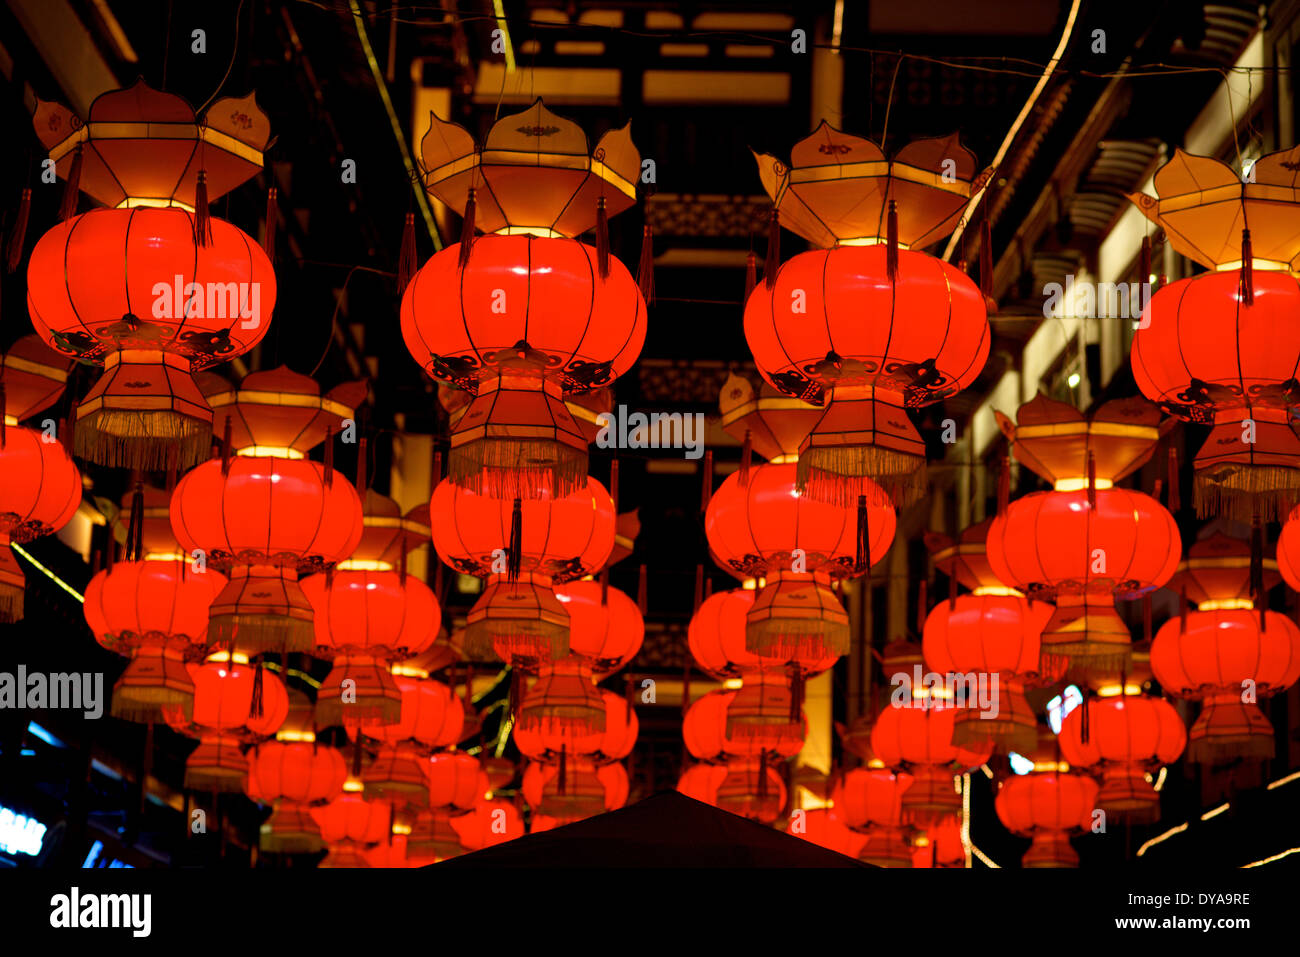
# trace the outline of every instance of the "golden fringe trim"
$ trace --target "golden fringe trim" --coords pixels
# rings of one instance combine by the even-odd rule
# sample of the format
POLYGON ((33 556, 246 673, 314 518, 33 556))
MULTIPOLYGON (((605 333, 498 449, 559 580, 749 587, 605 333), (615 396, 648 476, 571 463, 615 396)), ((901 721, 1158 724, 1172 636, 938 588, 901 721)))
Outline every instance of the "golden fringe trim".
POLYGON ((848 627, 814 620, 773 618, 757 623, 749 623, 746 628, 746 650, 759 656, 787 661, 797 660, 806 661, 819 660, 831 654, 843 657, 851 651, 851 633, 848 627))
POLYGON ((977 748, 991 743, 997 753, 1002 754, 1012 751, 1025 755, 1037 747, 1038 733, 1036 726, 1028 726, 1005 719, 978 719, 955 723, 951 743, 955 746, 977 748))
POLYGON ((210 456, 212 437, 211 424, 168 410, 130 411, 100 409, 76 421, 73 436, 74 454, 87 461, 107 467, 157 472, 169 469, 174 448, 176 468, 183 472, 205 461, 210 456), (165 418, 191 424, 188 429, 178 426, 159 428, 155 423, 165 418))
POLYGON ((564 497, 585 488, 587 484, 588 456, 586 448, 577 449, 553 439, 508 439, 494 438, 475 441, 451 448, 449 458, 449 475, 455 485, 479 494, 501 499, 536 499, 550 497, 564 497))
POLYGON ((24 614, 25 587, 13 584, 0 583, 0 623, 12 623, 21 620, 24 614))
POLYGON ((164 687, 156 688, 133 687, 129 689, 114 687, 109 711, 112 717, 136 723, 165 723, 167 713, 174 714, 179 708, 186 723, 192 721, 194 693, 164 687))
POLYGON ((209 645, 217 647, 227 646, 233 639, 238 650, 247 652, 251 656, 269 651, 309 652, 315 647, 315 634, 313 622, 277 615, 235 613, 215 616, 210 619, 208 631, 209 645))
POLYGON ((1040 651, 1040 672, 1046 674, 1059 674, 1068 681, 1084 681, 1116 675, 1122 669, 1127 670, 1132 662, 1132 645, 1117 646, 1109 643, 1095 643, 1083 641, 1073 641, 1059 644, 1042 644, 1040 651))
POLYGON ((1238 759, 1253 760, 1271 760, 1275 755, 1275 742, 1271 726, 1267 731, 1260 729, 1244 735, 1238 734, 1227 736, 1219 735, 1196 737, 1194 728, 1187 747, 1187 759, 1192 763, 1212 765, 1221 765, 1231 763, 1238 759))
POLYGON ((543 703, 520 709, 519 726, 525 731, 539 731, 545 728, 548 733, 559 733, 586 736, 602 733, 606 730, 604 710, 595 711, 588 705, 561 705, 543 703))
POLYGON ((1221 467, 1215 471, 1227 481, 1220 481, 1207 472, 1196 474, 1193 487, 1194 504, 1198 518, 1226 517, 1249 524, 1257 513, 1264 522, 1285 521, 1291 510, 1300 499, 1300 469, 1261 465, 1257 466, 1244 466, 1228 471, 1221 467))
POLYGON ((871 446, 836 448, 811 448, 800 455, 796 467, 796 489, 812 499, 845 508, 855 506, 860 495, 867 494, 869 505, 901 507, 915 503, 923 497, 927 487, 926 460, 922 457, 871 446), (878 487, 864 490, 862 478, 869 478, 878 487))
POLYGON ((494 618, 468 624, 465 629, 464 640, 465 654, 475 660, 506 660, 507 656, 548 660, 559 660, 569 654, 569 629, 565 626, 557 626, 535 621, 516 621, 494 618))
POLYGON ((356 702, 345 704, 339 696, 331 694, 317 700, 315 714, 319 727, 342 725, 347 721, 365 727, 392 725, 399 722, 401 713, 401 700, 384 697, 359 694, 356 702))
POLYGON ((324 843, 318 832, 314 833, 304 832, 266 832, 261 834, 259 840, 259 849, 266 853, 295 854, 317 852, 324 848, 324 843))

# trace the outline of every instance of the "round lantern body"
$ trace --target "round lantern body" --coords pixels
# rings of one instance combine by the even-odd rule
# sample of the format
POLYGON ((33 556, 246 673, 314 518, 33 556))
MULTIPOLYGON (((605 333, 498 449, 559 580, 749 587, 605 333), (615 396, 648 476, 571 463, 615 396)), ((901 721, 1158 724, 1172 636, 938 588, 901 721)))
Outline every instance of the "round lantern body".
POLYGON ((165 469, 172 454, 181 470, 195 465, 209 453, 213 412, 192 379, 192 372, 247 352, 265 336, 276 299, 276 282, 271 262, 258 244, 234 225, 211 217, 211 242, 196 244, 194 214, 178 207, 94 209, 56 225, 34 246, 28 269, 28 307, 35 329, 54 349, 82 360, 104 364, 106 372, 78 407, 74 452, 100 465, 155 471, 165 469))
POLYGON ((488 789, 487 777, 475 756, 458 751, 437 752, 426 761, 426 766, 430 808, 436 811, 445 811, 455 814, 470 810, 484 796, 488 789))
MULTIPOLYGON (((635 711, 625 698, 611 692, 595 689, 602 701, 604 720, 604 730, 582 734, 576 733, 569 724, 556 726, 548 722, 533 722, 526 728, 522 720, 515 725, 512 732, 516 746, 525 757, 537 761, 566 760, 571 757, 584 757, 598 762, 621 759, 627 756, 635 744, 639 728, 639 723, 635 711)), ((529 694, 529 698, 541 684, 541 679, 529 694)))
MULTIPOLYGON (((866 570, 857 566, 858 512, 814 500, 796 491, 794 464, 765 464, 751 468, 743 483, 740 472, 732 473, 711 496, 704 523, 710 547, 718 564, 739 578, 758 578, 780 570, 790 570, 797 559, 799 572, 821 572, 834 579, 852 577, 866 570)), ((897 525, 893 507, 869 504, 864 513, 871 565, 880 560, 889 548, 897 525)))
POLYGON ((230 569, 230 582, 210 608, 210 638, 215 644, 235 641, 238 648, 252 655, 268 651, 308 651, 314 645, 313 610, 297 581, 299 568, 315 569, 344 559, 357 545, 363 532, 361 502, 353 486, 337 472, 327 474, 322 464, 304 460, 236 455, 224 468, 222 460, 207 461, 181 478, 171 499, 171 524, 178 541, 188 555, 199 549, 209 565, 230 569))
POLYGON ((954 722, 954 744, 991 746, 1001 753, 1012 750, 1022 753, 1032 748, 1037 740, 1037 718, 1024 695, 1026 682, 1044 683, 1058 676, 1040 674, 1040 633, 1054 611, 1046 602, 1031 602, 1017 594, 963 594, 932 609, 924 622, 922 647, 926 666, 935 673, 960 677, 972 675, 998 684, 991 687, 987 702, 972 702, 969 696, 978 686, 962 685, 968 696, 954 722))
POLYGON ((1205 705, 1189 733, 1188 760, 1211 763, 1234 757, 1271 758, 1275 752, 1273 727, 1255 701, 1243 701, 1243 688, 1252 687, 1259 698, 1284 690, 1300 678, 1300 629, 1286 616, 1271 611, 1261 612, 1240 608, 1188 612, 1184 618, 1170 619, 1158 632, 1151 646, 1151 670, 1164 691, 1179 698, 1201 699, 1205 705))
MULTIPOLYGON (((427 748, 451 747, 461 739, 466 711, 462 702, 446 684, 430 679, 422 679, 398 674, 392 677, 401 695, 400 716, 397 723, 365 727, 365 735, 390 744, 408 741, 415 742, 427 748)), ((343 724, 354 739, 361 726, 346 716, 343 724)))
POLYGON ((715 804, 719 808, 767 825, 773 824, 783 813, 788 796, 786 786, 779 773, 762 758, 732 758, 726 764, 726 775, 716 788, 715 804))
POLYGON ((896 773, 884 768, 857 768, 849 771, 836 784, 831 796, 834 815, 847 827, 864 832, 874 827, 901 827, 903 820, 902 797, 913 784, 912 776, 904 772, 896 773))
POLYGON ((1154 293, 1135 334, 1131 350, 1133 374, 1140 391, 1174 417, 1213 427, 1195 460, 1195 496, 1199 515, 1228 515, 1248 522, 1256 512, 1266 521, 1281 518, 1300 495, 1300 442, 1290 410, 1296 403, 1296 370, 1300 363, 1300 335, 1290 319, 1300 310, 1300 281, 1285 271, 1253 270, 1253 303, 1242 302, 1240 270, 1213 271, 1173 283, 1154 293))
POLYGON ((849 829, 833 817, 828 808, 806 810, 798 820, 792 819, 786 828, 786 833, 802 838, 820 846, 852 858, 856 858, 865 845, 866 837, 849 829))
POLYGON ((697 801, 716 806, 716 791, 727 775, 726 764, 713 764, 700 762, 692 765, 678 778, 677 791, 697 801))
POLYGON ((1067 661, 1071 671, 1082 676, 1116 671, 1125 666, 1132 649, 1129 633, 1113 607, 1113 597, 1136 598, 1158 588, 1174 575, 1181 553, 1181 538, 1173 517, 1156 500, 1140 492, 1116 488, 1094 490, 1095 506, 1090 503, 1088 490, 1040 492, 1015 500, 990 524, 986 548, 990 565, 1001 581, 1036 597, 1056 597, 1056 610, 1043 629, 1041 639, 1042 673, 1056 673, 1067 661))
POLYGON ((599 765, 585 759, 577 759, 564 765, 530 762, 525 769, 522 784, 524 798, 535 813, 567 822, 578 820, 621 807, 627 800, 629 788, 626 770, 621 763, 615 762, 599 765))
POLYGON ((362 844, 373 844, 385 839, 389 832, 392 811, 388 803, 366 800, 359 791, 346 791, 341 795, 322 807, 312 808, 310 812, 319 827, 322 839, 329 844, 346 841, 362 844))
POLYGON ((707 672, 719 678, 729 678, 760 667, 763 660, 746 648, 746 617, 756 595, 755 590, 738 588, 713 594, 704 600, 691 619, 688 628, 688 647, 697 664, 707 672))
POLYGON ((554 588, 555 596, 564 606, 569 616, 569 649, 571 654, 580 657, 597 674, 611 673, 625 666, 639 651, 644 637, 644 620, 636 603, 623 592, 613 587, 603 588, 600 582, 583 580, 558 585, 554 588))
POLYGON ((43 433, 14 425, 6 425, 0 443, 0 472, 5 478, 0 484, 0 624, 22 618, 25 577, 10 548, 12 542, 22 543, 60 529, 69 522, 80 504, 83 486, 80 472, 61 443, 44 441, 43 433))
POLYGON ((896 279, 890 278, 886 245, 844 246, 801 253, 781 266, 772 287, 758 285, 745 306, 745 335, 763 377, 780 391, 818 404, 824 396, 827 409, 799 449, 799 486, 815 499, 846 507, 856 506, 859 495, 876 496, 884 489, 918 494, 924 487, 916 476, 924 467, 925 445, 904 410, 948 398, 972 383, 983 368, 991 341, 984 298, 966 275, 940 259, 912 250, 898 250, 896 279))
POLYGON ((1288 586, 1294 591, 1300 591, 1300 505, 1290 512, 1279 536, 1276 553, 1278 569, 1288 586))
POLYGON ((465 655, 476 659, 497 657, 516 667, 531 670, 543 662, 561 659, 569 652, 569 618, 564 606, 554 595, 551 583, 570 581, 594 572, 608 560, 614 544, 615 520, 612 498, 599 482, 588 478, 586 488, 560 499, 511 501, 468 492, 446 479, 436 488, 430 504, 432 539, 441 559, 460 573, 489 577, 486 587, 468 616, 465 632, 465 655), (512 574, 509 565, 516 533, 518 537, 518 573, 512 574))
POLYGON ((1163 699, 1140 696, 1121 695, 1093 699, 1069 712, 1064 719, 1058 736, 1063 757, 1073 767, 1101 766, 1102 779, 1096 805, 1108 813, 1130 815, 1139 820, 1149 819, 1158 812, 1159 795, 1145 776, 1146 771, 1177 760, 1186 746, 1187 734, 1177 712, 1163 699), (1086 743, 1082 736, 1083 710, 1088 709, 1089 734, 1086 743))
POLYGON ((458 244, 435 254, 413 278, 401 303, 402 332, 409 351, 428 374, 476 396, 455 426, 451 440, 450 477, 456 484, 508 499, 566 495, 584 486, 588 442, 562 401, 564 396, 604 387, 629 368, 639 354, 645 336, 646 308, 638 286, 618 259, 610 258, 608 277, 600 278, 596 250, 573 239, 491 234, 474 241, 467 265, 461 267, 458 244))
POLYGON ((484 799, 476 804, 470 813, 450 818, 450 824, 459 836, 461 845, 469 851, 497 845, 521 837, 526 833, 522 817, 513 803, 499 799, 490 800, 484 799))
POLYGON ((992 751, 988 743, 959 747, 952 743, 957 708, 921 699, 884 707, 872 730, 871 745, 876 756, 888 766, 908 768, 914 779, 902 797, 905 819, 923 824, 931 823, 946 815, 961 812, 961 795, 953 788, 954 766, 964 770, 985 763, 992 751))
POLYGON ((340 796, 347 776, 347 766, 342 754, 336 749, 317 745, 313 742, 272 740, 261 743, 252 752, 250 764, 250 778, 256 779, 259 801, 283 801, 299 805, 324 803, 340 796))
POLYGON ((1098 790, 1097 782, 1083 775, 1046 772, 1012 776, 1003 782, 998 792, 995 805, 998 816, 1005 827, 1014 833, 1033 838, 1033 843, 1022 861, 1022 867, 1076 867, 1079 859, 1068 841, 1068 831, 1090 828, 1098 790))

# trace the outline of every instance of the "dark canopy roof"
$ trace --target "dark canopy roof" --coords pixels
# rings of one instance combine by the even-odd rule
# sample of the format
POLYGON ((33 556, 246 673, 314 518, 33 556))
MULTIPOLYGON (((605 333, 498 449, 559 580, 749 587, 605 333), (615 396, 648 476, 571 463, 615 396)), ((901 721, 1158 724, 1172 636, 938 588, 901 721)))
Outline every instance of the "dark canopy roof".
POLYGON ((631 806, 452 859, 434 866, 545 867, 565 866, 588 867, 854 867, 867 866, 838 853, 689 798, 674 790, 655 794, 631 806))

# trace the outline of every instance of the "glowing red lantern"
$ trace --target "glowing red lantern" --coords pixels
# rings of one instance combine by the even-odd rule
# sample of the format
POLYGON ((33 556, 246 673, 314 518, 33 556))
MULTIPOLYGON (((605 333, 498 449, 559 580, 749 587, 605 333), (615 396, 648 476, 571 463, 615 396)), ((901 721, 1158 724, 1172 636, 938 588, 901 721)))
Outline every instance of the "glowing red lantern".
POLYGON ((1008 831, 1032 838, 1032 844, 1020 863, 1025 868, 1054 867, 1077 867, 1078 857, 1069 843, 1069 832, 1090 827, 1098 790, 1096 782, 1084 775, 1053 772, 1032 772, 1025 775, 1015 775, 1001 782, 995 804, 997 815, 1008 831))
POLYGON ((588 575, 604 565, 613 546, 615 521, 612 499, 600 483, 589 477, 584 489, 562 498, 513 502, 476 494, 445 480, 434 491, 430 507, 434 545, 441 559, 459 572, 489 578, 483 593, 469 614, 466 630, 466 654, 476 659, 493 654, 513 665, 535 668, 539 662, 563 658, 568 652, 569 619, 564 606, 555 596, 551 585, 588 575), (509 568, 516 561, 517 575, 509 568))
POLYGON ((523 819, 513 803, 499 799, 485 799, 478 802, 470 813, 450 818, 450 825, 457 833, 464 848, 474 850, 495 846, 525 835, 523 819))
POLYGON ((358 845, 374 844, 384 839, 389 834, 392 810, 388 804, 378 801, 366 800, 358 790, 346 790, 343 794, 322 807, 311 808, 310 812, 320 829, 322 840, 331 845, 348 842, 358 845))
POLYGON ((912 867, 911 851, 903 833, 903 797, 913 785, 912 775, 903 772, 895 773, 883 768, 859 768, 848 771, 836 784, 831 795, 833 817, 852 829, 866 835, 866 841, 858 853, 859 860, 882 867, 912 867))
POLYGON ((569 653, 586 661, 593 672, 599 674, 614 672, 625 666, 639 652, 644 636, 644 621, 636 602, 614 587, 603 588, 601 582, 582 580, 554 586, 555 597, 564 605, 570 620, 569 653))
MULTIPOLYGON (((530 701, 540 687, 544 695, 556 693, 542 684, 546 679, 545 671, 525 698, 519 719, 512 732, 516 746, 524 756, 536 761, 552 761, 563 757, 585 757, 599 762, 622 759, 630 753, 637 739, 639 724, 635 711, 624 698, 611 692, 594 689, 601 702, 603 729, 580 733, 572 725, 545 715, 537 715, 542 703, 530 701), (536 715, 531 721, 524 719, 536 715)), ((572 699, 586 706, 588 696, 584 690, 572 699)), ((558 695, 546 702, 552 709, 561 707, 558 695)))
POLYGON ((565 406, 564 396, 606 386, 635 362, 645 336, 645 303, 637 284, 618 260, 573 238, 632 203, 641 162, 626 128, 608 133, 590 158, 585 136, 576 125, 549 112, 539 101, 521 114, 500 118, 480 151, 464 128, 436 119, 420 146, 429 192, 466 216, 466 241, 434 255, 406 288, 401 310, 403 336, 413 357, 430 374, 475 396, 451 433, 450 479, 458 485, 505 499, 563 497, 584 487, 588 440, 565 406), (470 242, 475 226, 494 233, 470 242))
POLYGON ((754 601, 755 591, 751 589, 733 589, 715 593, 704 600, 691 619, 688 628, 688 647, 695 661, 704 671, 719 679, 739 676, 742 672, 759 668, 764 661, 746 648, 745 637, 746 617, 754 601))
POLYGON ((538 814, 570 822, 622 807, 628 798, 629 784, 626 770, 621 763, 615 762, 598 765, 586 758, 568 762, 562 781, 560 765, 535 762, 529 762, 523 775, 522 788, 525 801, 538 814))
POLYGON ((340 795, 347 777, 347 765, 342 755, 337 749, 318 745, 315 741, 290 740, 272 740, 258 744, 251 755, 249 776, 255 778, 258 797, 263 800, 282 800, 302 804, 315 804, 328 801, 340 795))
POLYGON ((757 758, 749 757, 733 757, 725 764, 726 774, 717 786, 712 803, 719 808, 764 824, 772 824, 785 812, 788 795, 786 786, 779 773, 761 756, 757 758))
POLYGON ((903 795, 902 804, 907 820, 927 823, 961 810, 961 796, 954 786, 954 767, 964 770, 984 764, 992 751, 989 743, 958 746, 952 743, 954 723, 958 709, 923 699, 915 701, 910 700, 899 706, 886 706, 878 716, 871 735, 871 745, 875 754, 886 766, 907 769, 915 778, 903 795))
POLYGON ((1062 755, 1071 766, 1084 768, 1100 765, 1102 777, 1096 805, 1108 813, 1130 814, 1139 819, 1149 819, 1158 811, 1158 794, 1146 778, 1147 771, 1175 761, 1182 753, 1188 739, 1182 722, 1173 707, 1163 699, 1134 695, 1122 695, 1091 700, 1069 712, 1063 720, 1058 737, 1062 755), (1083 737, 1084 720, 1088 728, 1087 741, 1083 737))
POLYGON ((793 815, 785 833, 800 837, 810 842, 847 856, 856 858, 863 848, 867 840, 866 836, 854 832, 835 819, 829 809, 815 809, 796 812, 797 816, 793 815))
POLYGON ((75 200, 64 207, 67 218, 44 235, 33 250, 28 267, 28 306, 35 328, 57 351, 105 366, 105 373, 78 408, 75 453, 102 465, 160 471, 172 455, 181 469, 194 465, 208 452, 213 414, 191 373, 249 351, 266 335, 276 298, 276 281, 269 258, 253 240, 235 226, 208 215, 208 203, 258 173, 271 130, 252 97, 215 102, 200 122, 182 98, 151 89, 141 81, 131 88, 102 94, 92 103, 86 124, 58 105, 40 103, 34 118, 37 132, 72 191, 77 188, 109 207, 74 216, 75 200))
POLYGON ((426 772, 429 796, 430 809, 459 813, 473 808, 488 790, 488 782, 477 758, 462 751, 446 751, 433 754, 424 764, 426 772))

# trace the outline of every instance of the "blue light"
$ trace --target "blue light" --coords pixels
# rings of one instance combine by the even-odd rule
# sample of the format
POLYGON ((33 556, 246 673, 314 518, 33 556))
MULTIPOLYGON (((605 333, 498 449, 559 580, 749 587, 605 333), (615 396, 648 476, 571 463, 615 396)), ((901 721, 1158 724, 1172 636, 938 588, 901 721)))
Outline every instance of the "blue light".
POLYGON ((67 746, 63 742, 41 726, 32 721, 27 728, 28 732, 50 746, 62 748, 67 746))
POLYGON ((34 856, 41 853, 46 825, 34 819, 18 813, 6 807, 0 806, 0 851, 11 854, 19 853, 34 856))
POLYGON ((99 855, 103 849, 103 845, 101 841, 95 839, 81 868, 90 868, 94 867, 99 855))

